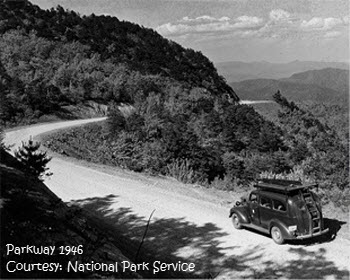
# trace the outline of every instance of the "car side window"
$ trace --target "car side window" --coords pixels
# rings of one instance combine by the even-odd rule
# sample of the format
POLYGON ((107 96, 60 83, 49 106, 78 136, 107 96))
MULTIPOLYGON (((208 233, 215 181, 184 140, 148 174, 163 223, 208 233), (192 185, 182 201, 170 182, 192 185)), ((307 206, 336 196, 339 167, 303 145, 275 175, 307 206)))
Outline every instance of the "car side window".
POLYGON ((250 202, 255 203, 259 202, 258 201, 257 195, 253 193, 250 195, 249 201, 250 199, 250 202))
POLYGON ((273 209, 280 211, 281 211, 285 212, 286 210, 286 206, 284 202, 274 199, 273 200, 273 209))
POLYGON ((271 210, 272 206, 272 202, 270 198, 264 197, 262 196, 260 200, 261 207, 262 206, 268 208, 270 208, 271 210))

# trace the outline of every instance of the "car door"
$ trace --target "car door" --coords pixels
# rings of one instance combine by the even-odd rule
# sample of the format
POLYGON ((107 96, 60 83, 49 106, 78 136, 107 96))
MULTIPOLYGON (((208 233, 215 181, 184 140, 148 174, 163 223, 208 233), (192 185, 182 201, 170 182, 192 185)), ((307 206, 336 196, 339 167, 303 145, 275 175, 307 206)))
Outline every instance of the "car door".
POLYGON ((266 196, 262 195, 260 197, 259 209, 260 219, 260 225, 264 228, 268 229, 269 224, 271 219, 273 216, 272 203, 272 199, 266 196))
POLYGON ((258 204, 259 198, 258 194, 254 193, 251 193, 249 199, 249 203, 250 215, 252 224, 259 225, 260 225, 260 221, 259 206, 258 204))

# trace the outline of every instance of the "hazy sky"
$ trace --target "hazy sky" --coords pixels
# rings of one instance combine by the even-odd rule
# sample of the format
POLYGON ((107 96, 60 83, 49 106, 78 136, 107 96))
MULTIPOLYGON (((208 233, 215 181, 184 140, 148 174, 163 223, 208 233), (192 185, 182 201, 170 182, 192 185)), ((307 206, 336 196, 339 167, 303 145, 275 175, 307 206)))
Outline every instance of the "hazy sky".
POLYGON ((256 61, 285 62, 295 60, 335 61, 349 61, 349 0, 32 0, 31 2, 45 9, 59 5, 83 14, 107 14, 148 27, 155 29, 160 34, 185 46, 201 51, 215 62, 236 60, 245 61, 256 61))

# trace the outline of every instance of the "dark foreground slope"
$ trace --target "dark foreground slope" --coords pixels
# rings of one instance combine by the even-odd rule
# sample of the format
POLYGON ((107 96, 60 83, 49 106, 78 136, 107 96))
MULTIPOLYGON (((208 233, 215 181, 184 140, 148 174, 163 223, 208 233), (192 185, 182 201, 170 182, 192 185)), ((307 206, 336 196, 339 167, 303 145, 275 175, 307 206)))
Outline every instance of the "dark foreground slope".
MULTIPOLYGON (((0 166, 1 188, 0 208, 1 214, 1 278, 99 278, 103 277, 124 278, 140 278, 141 276, 130 271, 122 272, 120 266, 118 272, 70 272, 66 270, 68 261, 87 263, 95 262, 106 263, 129 261, 115 244, 114 236, 108 235, 101 228, 99 223, 78 208, 68 206, 64 203, 41 182, 34 178, 29 177, 18 169, 18 163, 11 155, 1 151, 1 162, 0 166), (62 264, 62 269, 55 272, 32 271, 28 272, 19 271, 15 272, 8 272, 5 265, 11 261, 19 263, 58 263, 62 264), (16 246, 25 246, 30 245, 39 246, 56 246, 55 254, 49 256, 45 255, 25 254, 18 255, 12 254, 7 255, 6 244, 12 244, 16 246), (59 246, 80 246, 83 250, 83 254, 68 255, 60 254, 59 246)), ((13 269, 10 264, 9 269, 13 269)))
MULTIPOLYGON (((160 271, 155 275, 149 265, 149 270, 126 268, 124 272, 122 261, 131 264, 152 263, 156 261, 172 263, 177 262, 170 256, 159 257, 154 250, 158 247, 140 246, 143 234, 146 227, 146 222, 138 224, 140 235, 133 232, 133 238, 131 239, 128 231, 134 231, 135 216, 130 216, 129 224, 122 222, 124 226, 117 226, 98 211, 73 203, 65 203, 58 197, 43 183, 37 179, 29 176, 21 171, 22 167, 15 158, 0 149, 0 177, 1 181, 0 206, 1 223, 0 256, 0 278, 31 279, 62 279, 80 278, 98 279, 102 278, 117 279, 160 278, 193 278, 197 276, 181 271, 160 271), (26 272, 20 271, 9 273, 5 267, 10 261, 18 263, 59 263, 63 268, 55 272, 32 271, 26 272), (7 243, 16 246, 55 246, 54 255, 44 255, 26 254, 16 255, 12 253, 8 255, 6 249, 7 243), (118 272, 105 271, 67 271, 69 261, 73 264, 89 264, 93 263, 108 264, 117 264, 118 272), (77 251, 68 255, 60 254, 60 246, 80 246, 81 254, 77 251)), ((86 199, 88 205, 100 200, 97 196, 86 199)), ((8 268, 13 269, 13 262, 8 268)))

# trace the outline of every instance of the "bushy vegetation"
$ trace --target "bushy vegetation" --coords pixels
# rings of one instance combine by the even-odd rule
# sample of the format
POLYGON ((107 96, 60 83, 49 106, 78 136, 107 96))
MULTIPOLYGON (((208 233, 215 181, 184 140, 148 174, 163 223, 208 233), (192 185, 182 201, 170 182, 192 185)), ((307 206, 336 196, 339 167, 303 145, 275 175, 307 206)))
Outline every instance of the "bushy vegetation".
POLYGON ((322 122, 310 112, 302 109, 293 102, 290 102, 278 92, 274 96, 275 101, 283 108, 278 115, 280 125, 284 131, 286 145, 293 151, 290 155, 294 163, 294 169, 292 173, 298 173, 300 178, 305 181, 307 180, 319 183, 322 189, 328 197, 335 201, 341 202, 345 202, 346 206, 350 204, 349 197, 349 148, 348 143, 344 143, 335 130, 322 122))
POLYGON ((312 102, 308 102, 302 106, 301 105, 301 109, 311 112, 313 116, 325 124, 335 132, 340 139, 343 145, 345 146, 349 145, 349 103, 338 104, 320 103, 312 102))
POLYGON ((155 85, 159 92, 152 92, 147 95, 138 95, 132 110, 127 114, 123 113, 117 105, 111 104, 107 124, 90 125, 80 129, 74 129, 68 132, 56 135, 50 143, 59 143, 60 148, 70 146, 69 153, 81 153, 95 161, 107 162, 136 171, 173 176, 187 183, 209 183, 217 177, 221 178, 228 176, 233 179, 250 180, 256 178, 261 171, 270 170, 277 172, 291 167, 279 164, 284 161, 279 153, 286 148, 283 142, 281 130, 270 122, 266 121, 249 106, 232 104, 224 98, 218 98, 202 89, 197 89, 188 90, 180 85, 167 88, 168 84, 154 79, 155 85))
POLYGON ((281 164, 284 160, 281 155, 281 151, 286 149, 283 143, 280 129, 265 120, 250 107, 243 105, 232 105, 224 99, 214 98, 207 93, 198 89, 188 92, 181 87, 173 88, 168 96, 153 93, 143 99, 139 95, 139 101, 135 103, 132 111, 124 115, 117 106, 110 106, 109 118, 106 124, 91 125, 76 129, 54 136, 47 144, 51 147, 58 144, 60 150, 71 155, 77 154, 83 158, 88 158, 94 161, 113 164, 136 171, 158 174, 170 175, 187 183, 209 183, 215 179, 230 178, 245 181, 255 179, 261 171, 272 170, 276 172, 288 170, 290 166, 281 164))
POLYGON ((331 200, 343 205, 348 205, 349 186, 348 177, 349 167, 348 149, 334 131, 320 121, 311 113, 299 108, 296 104, 287 100, 279 92, 273 96, 281 108, 278 117, 278 126, 265 120, 248 105, 234 105, 218 100, 212 102, 205 92, 195 91, 185 93, 183 90, 176 91, 174 87, 169 96, 152 94, 137 102, 131 111, 125 114, 119 106, 111 106, 108 121, 104 124, 93 124, 54 135, 45 143, 51 148, 65 154, 106 164, 114 165, 140 172, 168 175, 186 183, 199 183, 225 190, 229 190, 246 185, 253 180, 261 177, 293 179, 309 183, 316 182, 320 184, 320 193, 325 202, 331 200))

